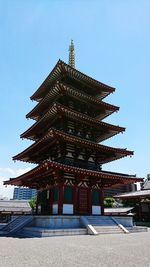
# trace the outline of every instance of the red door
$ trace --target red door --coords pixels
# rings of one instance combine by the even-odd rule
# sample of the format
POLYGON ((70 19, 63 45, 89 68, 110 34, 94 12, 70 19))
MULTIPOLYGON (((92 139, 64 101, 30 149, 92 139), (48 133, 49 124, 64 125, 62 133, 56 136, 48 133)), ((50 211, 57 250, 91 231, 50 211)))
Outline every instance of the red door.
POLYGON ((79 214, 88 214, 88 190, 85 188, 79 188, 78 203, 79 206, 78 207, 79 214))

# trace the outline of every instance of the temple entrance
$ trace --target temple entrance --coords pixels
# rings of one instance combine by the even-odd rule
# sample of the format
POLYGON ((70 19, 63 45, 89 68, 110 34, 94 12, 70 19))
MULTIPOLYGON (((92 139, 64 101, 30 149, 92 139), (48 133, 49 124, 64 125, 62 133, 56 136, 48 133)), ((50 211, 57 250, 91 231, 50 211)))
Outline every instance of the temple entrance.
POLYGON ((81 214, 88 214, 88 192, 87 188, 79 188, 78 199, 78 206, 79 204, 78 213, 81 214))

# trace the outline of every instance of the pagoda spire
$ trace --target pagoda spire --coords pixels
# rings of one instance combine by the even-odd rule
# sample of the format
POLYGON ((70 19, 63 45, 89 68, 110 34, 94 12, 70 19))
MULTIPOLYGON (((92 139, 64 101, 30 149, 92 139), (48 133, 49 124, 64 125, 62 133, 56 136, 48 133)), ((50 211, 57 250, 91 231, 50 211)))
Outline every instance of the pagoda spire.
POLYGON ((71 43, 69 47, 69 65, 74 68, 75 68, 75 53, 73 40, 71 40, 71 43))

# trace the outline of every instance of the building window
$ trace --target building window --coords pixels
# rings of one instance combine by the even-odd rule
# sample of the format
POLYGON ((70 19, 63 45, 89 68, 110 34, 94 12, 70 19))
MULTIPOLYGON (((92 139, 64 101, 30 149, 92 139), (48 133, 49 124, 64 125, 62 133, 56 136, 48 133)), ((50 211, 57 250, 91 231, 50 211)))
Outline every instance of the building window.
POLYGON ((67 203, 72 203, 73 201, 73 188, 71 187, 65 187, 64 190, 64 202, 67 203))
POLYGON ((100 193, 97 191, 93 191, 92 194, 92 204, 95 205, 100 205, 100 193))
POLYGON ((53 202, 58 202, 58 192, 59 192, 57 187, 56 186, 53 190, 53 202))

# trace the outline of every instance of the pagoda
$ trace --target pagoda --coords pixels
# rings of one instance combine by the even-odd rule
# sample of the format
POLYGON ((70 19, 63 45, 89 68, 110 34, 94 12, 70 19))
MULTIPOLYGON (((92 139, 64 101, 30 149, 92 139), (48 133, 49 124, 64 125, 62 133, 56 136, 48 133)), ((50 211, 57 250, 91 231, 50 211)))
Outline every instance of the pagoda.
POLYGON ((104 215, 104 190, 115 186, 129 184, 142 181, 133 175, 110 172, 102 170, 102 165, 104 164, 124 157, 133 155, 133 152, 125 149, 115 148, 100 144, 103 141, 125 131, 125 128, 103 122, 104 118, 119 110, 119 107, 107 103, 103 101, 104 98, 115 91, 115 89, 88 76, 75 69, 75 57, 73 40, 69 48, 69 65, 59 60, 51 72, 36 92, 31 96, 31 100, 37 101, 37 104, 25 117, 35 120, 35 123, 21 135, 21 138, 31 139, 35 142, 22 152, 12 158, 14 159, 37 164, 35 168, 28 172, 16 178, 12 178, 3 184, 34 188, 38 190, 37 205, 36 214, 47 215, 56 214, 60 215, 65 214, 75 214, 104 215))

